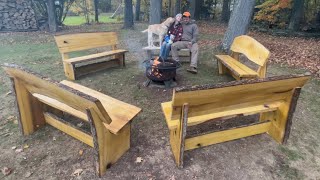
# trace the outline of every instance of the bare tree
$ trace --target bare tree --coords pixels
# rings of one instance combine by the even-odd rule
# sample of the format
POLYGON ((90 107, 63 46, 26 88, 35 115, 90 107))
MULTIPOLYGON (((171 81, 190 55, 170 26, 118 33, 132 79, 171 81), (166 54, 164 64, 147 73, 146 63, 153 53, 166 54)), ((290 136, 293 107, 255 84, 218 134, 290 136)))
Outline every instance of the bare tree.
POLYGON ((94 0, 94 4, 95 16, 95 22, 99 22, 98 13, 99 13, 98 10, 98 4, 99 4, 98 0, 94 0))
POLYGON ((289 26, 288 28, 295 31, 299 30, 300 26, 300 23, 303 16, 304 0, 294 0, 293 3, 293 7, 291 16, 289 26))
POLYGON ((140 10, 141 0, 136 0, 135 15, 135 20, 138 21, 140 20, 140 10))
POLYGON ((151 0, 150 5, 150 19, 149 23, 150 25, 153 24, 160 24, 161 20, 162 4, 162 0, 151 0))
POLYGON ((221 16, 221 22, 227 23, 229 21, 230 15, 230 0, 223 0, 223 4, 221 16))
POLYGON ((49 31, 52 32, 56 32, 57 30, 57 24, 55 10, 54 4, 54 0, 48 0, 47 3, 48 17, 49 31))
POLYGON ((222 48, 227 51, 229 50, 234 38, 240 35, 246 34, 248 30, 249 25, 251 21, 255 4, 255 0, 240 0, 236 5, 233 10, 231 17, 229 21, 227 30, 224 36, 224 38, 222 44, 222 48))
POLYGON ((132 0, 125 0, 125 7, 124 20, 124 24, 123 28, 126 29, 134 28, 133 27, 134 24, 133 19, 133 11, 132 0))
POLYGON ((175 5, 174 14, 177 15, 175 14, 181 13, 181 0, 175 0, 175 5))

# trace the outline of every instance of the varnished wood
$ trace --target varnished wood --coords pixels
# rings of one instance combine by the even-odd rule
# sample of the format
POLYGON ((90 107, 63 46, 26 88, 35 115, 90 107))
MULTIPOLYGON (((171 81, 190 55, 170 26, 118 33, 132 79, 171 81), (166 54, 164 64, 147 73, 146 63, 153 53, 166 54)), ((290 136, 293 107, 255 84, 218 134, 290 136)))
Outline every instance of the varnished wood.
POLYGON ((183 157, 183 153, 178 148, 183 146, 187 150, 232 140, 257 134, 268 133, 273 139, 279 143, 283 143, 288 136, 290 129, 292 116, 299 92, 294 89, 300 88, 309 80, 310 76, 298 75, 285 76, 273 77, 263 79, 256 79, 236 81, 212 85, 188 86, 175 88, 173 92, 172 101, 166 102, 161 104, 167 125, 170 131, 170 145, 175 158, 176 163, 179 167, 183 157), (193 129, 198 127, 193 125, 199 125, 209 121, 229 119, 234 117, 260 114, 260 122, 257 124, 252 124, 244 126, 239 126, 226 130, 203 135, 199 135, 195 134, 194 137, 185 140, 184 146, 182 145, 183 141, 179 138, 183 132, 182 119, 186 119, 183 110, 185 104, 188 104, 187 121, 185 129, 189 126, 194 126, 193 129))
POLYGON ((73 137, 90 146, 93 147, 93 140, 91 136, 79 130, 61 122, 58 118, 53 115, 48 113, 44 113, 44 115, 46 123, 47 123, 65 133, 73 137))
POLYGON ((186 139, 185 142, 185 150, 191 150, 197 148, 215 144, 229 141, 241 138, 250 136, 264 133, 268 131, 271 125, 271 121, 265 121, 260 123, 251 125, 249 126, 236 128, 228 130, 220 131, 204 135, 186 139))
POLYGON ((129 51, 117 48, 118 40, 116 32, 98 32, 96 33, 81 33, 62 35, 55 36, 56 43, 58 47, 62 57, 64 68, 65 73, 66 77, 70 80, 74 80, 86 74, 106 69, 111 67, 120 66, 124 66, 124 54, 129 51), (68 54, 71 52, 88 50, 90 49, 101 48, 103 47, 111 47, 113 50, 88 55, 70 58, 68 54), (115 63, 109 58, 114 59, 119 62, 115 63), (102 58, 102 62, 97 62, 95 61, 102 58), (80 64, 80 66, 76 66, 76 64, 80 64))
POLYGON ((3 68, 13 81, 20 117, 20 122, 22 129, 24 135, 28 135, 35 131, 39 122, 43 121, 49 124, 96 149, 97 171, 99 177, 130 148, 130 121, 142 110, 132 105, 125 103, 93 90, 72 82, 64 81, 64 83, 59 83, 39 75, 16 65, 4 64, 3 68), (68 114, 90 123, 92 135, 87 134, 69 123, 66 123, 62 118, 52 114, 50 109, 56 109, 60 112, 68 114))
POLYGON ((219 63, 218 64, 219 75, 228 72, 237 80, 240 80, 244 78, 262 78, 266 77, 267 65, 267 61, 270 55, 270 51, 257 41, 251 37, 246 35, 242 35, 235 38, 232 44, 230 49, 231 53, 230 55, 215 55, 215 57, 219 63), (254 63, 259 66, 257 70, 253 70, 240 62, 239 57, 240 53, 247 57, 246 58, 254 63), (229 71, 224 70, 228 69, 229 71))

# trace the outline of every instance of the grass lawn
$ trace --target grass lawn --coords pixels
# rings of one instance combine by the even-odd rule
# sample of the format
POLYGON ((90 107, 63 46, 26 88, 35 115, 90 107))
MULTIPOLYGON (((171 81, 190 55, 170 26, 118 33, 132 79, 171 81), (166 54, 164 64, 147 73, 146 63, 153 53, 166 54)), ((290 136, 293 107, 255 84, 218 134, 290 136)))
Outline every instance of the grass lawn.
MULTIPOLYGON (((105 24, 96 24, 89 26, 71 27, 64 31, 76 32, 81 31, 92 32, 102 30, 118 32, 120 42, 119 47, 130 51, 126 55, 126 68, 113 68, 84 76, 75 82, 144 109, 132 122, 131 135, 131 148, 123 157, 108 170, 102 179, 320 179, 320 95, 320 80, 313 78, 303 87, 293 119, 292 129, 287 145, 279 145, 266 134, 259 135, 197 149, 185 152, 184 163, 185 167, 181 169, 176 167, 170 148, 168 129, 161 111, 160 103, 170 100, 172 96, 172 90, 166 90, 155 87, 143 88, 142 83, 146 80, 144 67, 142 63, 146 58, 142 49, 147 43, 147 35, 139 32, 147 27, 147 24, 136 24, 134 30, 123 30, 121 24, 113 24, 109 26, 105 24), (144 160, 140 163, 135 162, 139 156, 144 160)), ((11 84, 5 72, 0 68, 0 168, 7 167, 13 169, 13 173, 6 177, 0 173, 0 179, 20 179, 29 175, 29 179, 98 179, 95 175, 93 155, 93 149, 82 143, 47 125, 26 138, 20 135, 15 104, 15 99, 11 91, 11 84), (79 177, 73 177, 72 173, 78 169, 84 170, 79 177), (22 152, 16 152, 12 147, 22 148, 28 145, 22 152), (1 132, 7 132, 10 134, 3 136, 1 132)), ((32 32, 30 33, 0 33, 0 64, 7 63, 15 63, 52 79, 60 81, 65 79, 61 57, 51 34, 42 32, 32 32)), ((204 31, 203 24, 199 26, 201 33, 199 43, 200 48, 199 63, 199 72, 196 76, 185 71, 189 64, 184 63, 182 68, 177 71, 177 80, 179 85, 213 84, 232 81, 231 77, 224 75, 218 75, 217 63, 212 56, 217 53, 215 42, 219 42, 223 36, 224 30, 218 29, 217 24, 209 24, 209 31, 204 31)), ((267 76, 271 76, 306 73, 306 70, 299 68, 292 68, 282 65, 269 63, 267 76)))
MULTIPOLYGON (((63 23, 68 26, 72 26, 81 25, 86 23, 86 21, 84 16, 67 16, 63 23)), ((121 22, 120 20, 119 22, 117 17, 116 17, 113 19, 112 19, 109 17, 113 14, 111 13, 101 13, 99 16, 99 22, 102 23, 112 23, 121 22)), ((94 15, 90 15, 90 21, 93 22, 94 22, 94 15)))

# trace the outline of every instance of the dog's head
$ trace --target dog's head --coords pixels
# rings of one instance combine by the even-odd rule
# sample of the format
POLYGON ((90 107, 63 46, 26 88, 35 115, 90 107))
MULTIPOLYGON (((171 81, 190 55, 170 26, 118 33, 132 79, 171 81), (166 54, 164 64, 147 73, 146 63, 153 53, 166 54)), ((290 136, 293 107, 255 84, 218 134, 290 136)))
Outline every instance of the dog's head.
POLYGON ((175 18, 170 17, 168 18, 161 24, 167 27, 170 27, 171 25, 175 20, 175 18))

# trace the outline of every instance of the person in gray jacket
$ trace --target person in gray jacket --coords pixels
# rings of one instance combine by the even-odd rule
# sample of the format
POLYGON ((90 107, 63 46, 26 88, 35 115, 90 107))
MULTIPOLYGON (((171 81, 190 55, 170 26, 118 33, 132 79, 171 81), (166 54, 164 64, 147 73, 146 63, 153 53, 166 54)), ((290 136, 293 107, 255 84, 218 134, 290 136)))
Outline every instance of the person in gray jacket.
POLYGON ((178 50, 182 49, 186 49, 186 48, 190 49, 192 54, 190 66, 187 70, 187 71, 192 73, 195 74, 197 73, 198 53, 198 43, 197 45, 199 31, 198 33, 198 26, 194 23, 195 21, 190 19, 191 15, 189 12, 184 12, 182 22, 183 32, 181 40, 174 43, 171 45, 172 56, 175 61, 179 62, 178 50))

